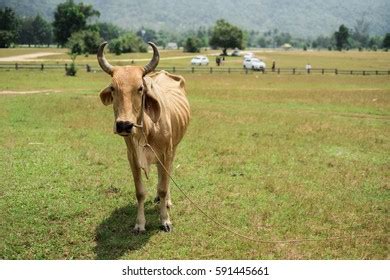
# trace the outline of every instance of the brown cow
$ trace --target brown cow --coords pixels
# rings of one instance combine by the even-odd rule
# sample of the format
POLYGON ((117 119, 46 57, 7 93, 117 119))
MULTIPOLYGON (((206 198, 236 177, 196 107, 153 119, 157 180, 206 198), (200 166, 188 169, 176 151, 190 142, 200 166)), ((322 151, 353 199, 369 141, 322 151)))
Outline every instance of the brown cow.
POLYGON ((145 232, 145 225, 144 204, 146 193, 142 182, 141 169, 148 175, 151 164, 157 164, 158 176, 157 195, 160 211, 160 218, 163 230, 168 232, 172 230, 172 226, 167 209, 171 206, 168 175, 157 159, 152 149, 154 150, 168 172, 171 172, 176 149, 184 135, 190 119, 190 110, 185 91, 185 82, 183 78, 163 71, 150 74, 157 67, 159 60, 159 53, 155 45, 149 42, 153 50, 153 58, 145 67, 135 66, 112 66, 106 59, 103 52, 107 42, 103 42, 99 47, 97 56, 100 67, 113 78, 110 85, 101 91, 100 96, 103 105, 113 105, 115 119, 114 124, 114 132, 124 138, 127 148, 127 153, 133 176, 138 204, 136 223, 134 229, 135 233, 145 232))

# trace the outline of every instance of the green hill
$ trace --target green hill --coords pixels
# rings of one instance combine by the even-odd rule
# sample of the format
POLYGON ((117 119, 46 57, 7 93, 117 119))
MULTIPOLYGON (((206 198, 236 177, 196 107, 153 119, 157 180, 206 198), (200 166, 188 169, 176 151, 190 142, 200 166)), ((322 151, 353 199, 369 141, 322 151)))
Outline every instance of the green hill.
MULTIPOLYGON (((298 36, 306 37, 310 36, 327 35, 336 30, 340 24, 345 24, 351 28, 363 17, 370 25, 370 34, 382 35, 390 30, 390 0, 277 0, 248 0, 244 1, 232 0, 204 0, 200 1, 180 0, 118 0, 114 1, 100 0, 86 0, 82 2, 91 4, 101 12, 100 21, 111 22, 128 29, 137 29, 142 26, 155 29, 182 30, 194 29, 200 26, 211 26, 218 18, 223 18, 239 26, 248 30, 266 31, 276 29, 298 36)), ((56 5, 65 0, 0 0, 0 7, 8 6, 14 8, 19 15, 26 16, 34 16, 38 13, 51 20, 56 5)))

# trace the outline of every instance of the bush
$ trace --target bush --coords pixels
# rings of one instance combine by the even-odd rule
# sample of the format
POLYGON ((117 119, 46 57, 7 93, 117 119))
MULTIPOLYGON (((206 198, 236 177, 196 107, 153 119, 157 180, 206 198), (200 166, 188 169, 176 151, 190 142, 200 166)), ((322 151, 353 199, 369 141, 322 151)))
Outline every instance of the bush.
POLYGON ((112 41, 109 45, 109 50, 117 55, 119 55, 122 53, 143 52, 147 52, 147 45, 145 45, 141 38, 132 33, 128 33, 112 41))
POLYGON ((98 32, 97 31, 85 30, 86 31, 82 31, 74 33, 73 33, 68 42, 67 45, 70 50, 71 53, 79 55, 84 54, 96 54, 99 46, 102 40, 98 32))
POLYGON ((66 75, 69 76, 76 76, 77 70, 77 69, 75 65, 74 61, 73 60, 69 67, 66 68, 66 75))
POLYGON ((382 48, 386 49, 386 50, 390 48, 390 33, 387 33, 384 38, 382 44, 382 48))
POLYGON ((116 39, 112 41, 109 45, 109 50, 117 55, 123 54, 122 53, 122 44, 120 40, 118 39, 116 39))
POLYGON ((66 68, 66 75, 69 76, 76 76, 77 70, 75 63, 75 60, 77 56, 77 54, 73 53, 69 52, 71 53, 68 53, 72 61, 69 67, 67 65, 66 68))
POLYGON ((82 55, 85 49, 84 37, 82 32, 76 32, 78 33, 73 33, 69 40, 67 44, 67 46, 70 50, 70 53, 76 55, 82 55))
POLYGON ((96 54, 99 46, 102 41, 103 41, 99 34, 99 32, 95 31, 84 31, 84 42, 85 46, 84 53, 92 54, 96 54))
POLYGON ((202 45, 202 41, 197 37, 188 37, 186 41, 184 47, 184 51, 186 52, 190 52, 194 53, 196 52, 200 52, 200 49, 202 45))

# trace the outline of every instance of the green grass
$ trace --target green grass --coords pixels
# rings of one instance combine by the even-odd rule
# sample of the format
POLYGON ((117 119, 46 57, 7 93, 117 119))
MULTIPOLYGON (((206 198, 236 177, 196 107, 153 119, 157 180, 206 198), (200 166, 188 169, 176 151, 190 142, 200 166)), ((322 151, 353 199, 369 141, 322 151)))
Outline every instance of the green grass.
MULTIPOLYGON (((342 52, 332 51, 286 51, 254 50, 255 55, 264 60, 270 69, 272 61, 276 61, 276 67, 285 68, 298 68, 303 69, 307 63, 311 63, 313 68, 323 68, 353 70, 390 70, 390 52, 385 52, 381 51, 375 52, 371 51, 369 52, 347 51, 342 52)), ((21 49, 0 49, 0 57, 4 57, 39 52, 58 52, 59 54, 39 58, 39 63, 58 63, 62 64, 71 61, 67 53, 68 49, 46 48, 25 48, 21 49)), ((191 57, 199 54, 187 53, 177 50, 161 50, 161 60, 159 66, 160 68, 185 67, 191 67, 190 63, 191 57)), ((127 53, 118 56, 110 53, 106 53, 108 60, 114 65, 129 65, 133 59, 135 65, 144 65, 147 60, 151 58, 151 53, 127 53)), ((242 57, 226 57, 226 59, 220 68, 242 68, 242 57)), ((91 55, 87 56, 78 56, 76 60, 76 64, 89 64, 94 67, 98 67, 96 55, 91 55)), ((220 53, 220 50, 202 50, 200 54, 208 56, 210 60, 210 66, 216 67, 215 60, 215 55, 220 53)), ((22 62, 28 64, 33 62, 22 62)))
POLYGON ((113 109, 101 105, 97 92, 109 82, 108 74, 79 72, 78 77, 65 77, 63 71, 0 71, 0 92, 40 90, 45 93, 0 95, 0 222, 0 258, 5 259, 388 259, 389 195, 390 78, 386 76, 283 75, 205 74, 185 74, 192 113, 190 127, 177 152, 174 176, 186 193, 214 218, 241 233, 262 240, 277 240, 369 235, 365 238, 293 244, 259 244, 244 240, 216 227, 201 215, 172 184, 171 186, 174 206, 170 213, 175 229, 170 235, 159 231, 158 211, 152 202, 156 189, 156 171, 146 184, 149 194, 146 206, 147 234, 138 236, 131 235, 136 213, 134 188, 126 157, 124 140, 112 133, 113 109))

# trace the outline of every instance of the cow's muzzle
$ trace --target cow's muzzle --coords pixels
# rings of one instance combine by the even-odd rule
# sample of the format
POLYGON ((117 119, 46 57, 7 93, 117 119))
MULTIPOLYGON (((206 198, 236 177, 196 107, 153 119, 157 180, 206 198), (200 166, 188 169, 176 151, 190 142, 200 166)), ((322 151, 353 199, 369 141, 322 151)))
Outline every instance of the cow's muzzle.
POLYGON ((134 125, 131 123, 127 121, 117 121, 116 124, 116 131, 119 135, 126 136, 130 134, 134 125))

